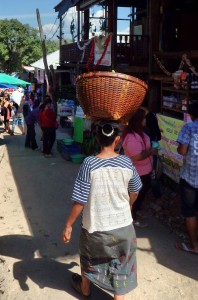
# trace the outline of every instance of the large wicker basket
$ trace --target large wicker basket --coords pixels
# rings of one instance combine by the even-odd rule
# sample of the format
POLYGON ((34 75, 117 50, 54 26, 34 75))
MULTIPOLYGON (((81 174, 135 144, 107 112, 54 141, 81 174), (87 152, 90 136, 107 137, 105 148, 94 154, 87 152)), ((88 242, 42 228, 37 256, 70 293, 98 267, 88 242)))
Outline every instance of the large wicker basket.
POLYGON ((77 77, 76 86, 77 97, 82 108, 86 116, 94 118, 99 118, 116 120, 120 120, 129 118, 138 108, 141 104, 145 96, 147 89, 147 84, 141 80, 135 77, 120 73, 109 72, 104 71, 96 72, 85 73, 77 77))

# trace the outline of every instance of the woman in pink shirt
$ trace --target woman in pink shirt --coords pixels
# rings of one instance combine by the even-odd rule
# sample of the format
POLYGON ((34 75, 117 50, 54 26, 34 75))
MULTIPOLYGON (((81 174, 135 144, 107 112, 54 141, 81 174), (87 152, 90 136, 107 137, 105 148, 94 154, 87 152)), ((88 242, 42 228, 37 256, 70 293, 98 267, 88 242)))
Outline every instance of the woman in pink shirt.
POLYGON ((141 226, 141 223, 137 219, 137 212, 141 209, 143 201, 147 192, 150 187, 150 176, 152 169, 153 159, 153 155, 157 155, 157 149, 151 148, 150 140, 149 136, 145 134, 143 130, 145 125, 145 111, 142 109, 138 109, 131 119, 130 119, 124 135, 123 144, 123 148, 126 156, 130 157, 135 166, 138 173, 142 181, 143 186, 135 203, 132 208, 132 214, 134 222, 134 225, 141 226))

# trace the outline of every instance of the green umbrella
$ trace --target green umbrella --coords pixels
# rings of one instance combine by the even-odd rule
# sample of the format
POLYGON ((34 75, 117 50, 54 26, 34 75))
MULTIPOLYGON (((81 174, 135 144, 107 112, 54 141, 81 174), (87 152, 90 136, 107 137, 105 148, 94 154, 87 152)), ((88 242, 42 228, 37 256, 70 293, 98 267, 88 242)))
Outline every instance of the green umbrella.
POLYGON ((0 73, 0 83, 3 84, 10 84, 20 86, 26 87, 26 85, 30 85, 32 83, 27 82, 17 78, 11 76, 4 73, 0 73))

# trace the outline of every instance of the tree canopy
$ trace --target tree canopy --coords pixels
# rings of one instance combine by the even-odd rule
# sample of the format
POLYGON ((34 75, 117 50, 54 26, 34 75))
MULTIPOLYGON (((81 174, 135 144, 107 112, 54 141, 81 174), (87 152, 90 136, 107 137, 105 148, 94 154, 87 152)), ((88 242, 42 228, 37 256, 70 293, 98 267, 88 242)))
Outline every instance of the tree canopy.
MULTIPOLYGON (((23 65, 29 65, 42 57, 42 53, 41 42, 38 34, 38 30, 29 26, 30 25, 20 23, 18 20, 14 19, 9 20, 5 19, 0 21, 0 67, 4 72, 9 73, 20 71, 23 65)), ((51 53, 59 48, 59 42, 53 41, 46 42, 47 53, 51 53)))

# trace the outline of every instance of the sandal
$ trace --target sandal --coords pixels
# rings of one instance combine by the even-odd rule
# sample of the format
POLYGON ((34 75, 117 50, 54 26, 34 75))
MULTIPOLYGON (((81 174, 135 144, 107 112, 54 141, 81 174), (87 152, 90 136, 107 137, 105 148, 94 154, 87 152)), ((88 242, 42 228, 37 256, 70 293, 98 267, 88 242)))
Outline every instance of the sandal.
POLYGON ((175 244, 176 249, 180 250, 194 254, 198 254, 198 251, 194 250, 191 246, 190 244, 183 242, 179 243, 179 242, 175 244))
POLYGON ((78 275, 80 274, 74 273, 72 276, 72 286, 74 289, 76 291, 84 297, 88 298, 89 297, 91 296, 91 291, 88 295, 84 295, 81 288, 82 276, 78 275))

